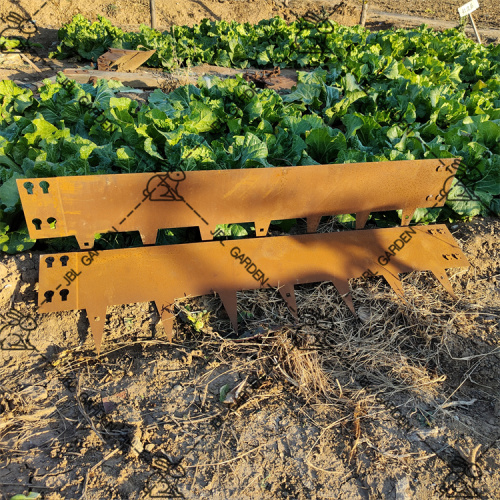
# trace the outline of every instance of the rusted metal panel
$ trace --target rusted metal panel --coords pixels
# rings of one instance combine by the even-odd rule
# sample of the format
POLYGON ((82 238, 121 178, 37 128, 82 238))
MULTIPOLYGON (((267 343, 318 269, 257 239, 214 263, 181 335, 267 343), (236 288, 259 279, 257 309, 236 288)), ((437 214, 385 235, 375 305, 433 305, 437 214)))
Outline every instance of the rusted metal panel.
POLYGON ((98 59, 98 70, 103 71, 110 71, 113 67, 116 71, 131 72, 137 69, 151 57, 157 50, 142 51, 140 50, 131 50, 114 48, 110 48, 106 53, 101 55, 98 59))
POLYGON ((271 87, 275 90, 291 89, 295 85, 297 85, 297 79, 292 78, 285 76, 281 76, 281 71, 280 67, 275 67, 273 70, 247 71, 243 74, 243 78, 248 82, 254 82, 258 88, 266 88, 271 87))
POLYGON ((468 267, 469 263, 447 228, 443 225, 338 232, 334 233, 206 242, 115 250, 78 252, 40 256, 39 311, 43 313, 76 309, 86 309, 97 349, 100 351, 107 306, 149 301, 154 301, 160 313, 168 338, 172 338, 174 299, 186 296, 198 296, 215 292, 219 294, 231 320, 233 327, 237 330, 236 291, 269 287, 278 288, 296 318, 297 312, 293 285, 331 280, 353 313, 354 308, 347 280, 358 277, 383 276, 398 295, 403 296, 403 290, 398 273, 430 270, 454 297, 453 290, 445 272, 447 268, 468 267))
POLYGON ((95 233, 139 231, 144 244, 155 244, 158 229, 199 226, 203 241, 213 239, 216 224, 254 222, 257 236, 266 236, 271 221, 304 217, 308 219, 308 232, 315 232, 322 216, 356 213, 356 228, 363 228, 371 212, 402 209, 402 225, 408 225, 416 208, 443 206, 460 160, 453 159, 426 160, 283 167, 255 169, 177 172, 150 174, 146 173, 27 179, 18 179, 17 183, 30 235, 34 239, 75 236, 81 249, 93 249, 95 233))

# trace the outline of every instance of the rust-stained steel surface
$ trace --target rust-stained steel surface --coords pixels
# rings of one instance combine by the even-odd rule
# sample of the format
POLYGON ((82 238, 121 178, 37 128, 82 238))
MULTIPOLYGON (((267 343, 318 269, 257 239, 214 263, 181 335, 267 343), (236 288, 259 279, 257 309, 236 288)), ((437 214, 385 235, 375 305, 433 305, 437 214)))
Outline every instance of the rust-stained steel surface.
POLYGON ((120 71, 130 72, 135 70, 148 60, 157 50, 142 51, 140 50, 131 50, 114 48, 110 48, 107 52, 98 58, 98 70, 107 71, 113 69, 120 71))
POLYGON ((198 296, 215 292, 219 294, 235 329, 237 325, 236 291, 269 287, 279 288, 293 315, 298 317, 293 285, 331 280, 354 314, 348 279, 358 277, 383 276, 398 295, 403 296, 403 289, 397 273, 430 270, 454 297, 453 290, 445 272, 447 268, 468 267, 469 263, 445 225, 389 228, 321 234, 218 241, 116 250, 78 252, 40 256, 39 312, 49 312, 86 308, 97 350, 100 351, 107 306, 149 301, 154 301, 160 313, 168 338, 172 338, 174 299, 186 296, 198 296))
POLYGON ((280 67, 274 67, 273 70, 249 71, 245 72, 242 76, 247 82, 251 81, 255 83, 257 87, 261 88, 265 88, 269 86, 273 86, 275 78, 279 77, 281 73, 280 67))
POLYGON ((95 233, 139 231, 144 244, 155 244, 158 229, 199 226, 203 241, 213 239, 216 224, 254 222, 257 236, 266 236, 271 221, 307 217, 308 232, 315 232, 322 216, 356 213, 356 228, 363 228, 371 212, 402 209, 402 225, 408 225, 416 208, 443 206, 460 160, 451 159, 424 160, 266 168, 234 170, 200 171, 149 174, 145 173, 27 179, 18 179, 17 183, 30 236, 35 239, 69 236, 75 235, 81 249, 93 249, 95 233))
POLYGON ((297 85, 297 80, 296 73, 293 77, 282 75, 280 67, 276 67, 272 70, 248 71, 242 74, 243 78, 248 82, 253 81, 258 88, 267 88, 271 87, 277 91, 286 89, 290 90, 293 86, 297 85))

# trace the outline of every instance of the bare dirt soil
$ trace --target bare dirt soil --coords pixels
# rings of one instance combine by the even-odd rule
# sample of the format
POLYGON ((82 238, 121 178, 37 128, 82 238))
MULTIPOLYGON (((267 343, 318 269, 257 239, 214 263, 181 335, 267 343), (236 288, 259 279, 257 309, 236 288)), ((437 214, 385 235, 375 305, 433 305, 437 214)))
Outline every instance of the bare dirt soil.
MULTIPOLYGON (((37 315, 38 251, 1 257, 0 270, 0 500, 35 490, 45 500, 178 498, 237 499, 369 499, 500 498, 500 220, 479 218, 470 223, 449 226, 472 266, 447 272, 458 299, 453 301, 429 273, 412 273, 402 279, 408 302, 401 302, 382 279, 351 280, 358 318, 353 317, 330 282, 297 287, 300 324, 294 322, 276 291, 239 292, 240 334, 247 338, 240 342, 231 341, 229 320, 217 297, 208 296, 177 301, 176 342, 168 344, 157 311, 148 303, 121 305, 108 309, 102 355, 96 355, 85 311, 37 315), (244 382, 240 397, 232 404, 221 402, 221 394, 244 382), (196 329, 189 316, 202 319, 196 329)), ((148 1, 113 0, 109 2, 62 0, 49 2, 35 15, 43 0, 1 3, 0 15, 24 10, 37 20, 45 50, 32 59, 43 72, 39 73, 17 55, 1 55, 0 77, 31 83, 53 75, 58 68, 76 66, 76 61, 51 61, 46 56, 61 24, 78 12, 95 20, 98 13, 127 28, 149 20, 148 1)), ((203 17, 252 22, 278 14, 291 21, 322 3, 254 1, 188 1, 156 0, 159 26, 198 23, 203 17)), ((374 1, 371 9, 425 17, 443 24, 458 21, 457 2, 400 2, 374 1)), ((484 0, 476 17, 479 28, 499 29, 500 3, 484 0)), ((354 25, 359 19, 358 3, 337 7, 332 19, 354 25)), ((369 14, 369 28, 411 25, 411 20, 369 14)), ((322 226, 323 232, 341 228, 331 221, 322 226)), ((204 67, 197 74, 215 70, 204 67)))
MULTIPOLYGON (((167 28, 173 25, 192 25, 206 18, 213 20, 231 20, 254 23, 277 15, 292 20, 305 14, 308 10, 318 9, 323 5, 329 12, 333 11, 338 20, 346 24, 359 22, 361 1, 285 0, 156 0, 156 13, 157 23, 160 28, 167 28)), ((73 0, 5 0, 0 7, 0 16, 6 16, 10 11, 21 12, 36 19, 37 24, 45 29, 57 29, 64 23, 69 22, 74 15, 81 14, 90 19, 96 20, 98 15, 103 15, 117 25, 132 25, 137 26, 142 23, 149 24, 150 20, 149 7, 149 0, 132 1, 128 0, 88 0, 84 2, 73 0)), ((377 0, 369 2, 369 12, 378 11, 423 17, 433 20, 459 21, 458 8, 466 2, 462 0, 444 0, 440 2, 429 0, 421 0, 417 2, 410 0, 377 0)), ((499 28, 500 12, 500 4, 495 0, 481 0, 479 9, 473 14, 479 28, 499 28)))
POLYGON ((231 332, 228 319, 217 296, 180 300, 177 304, 177 342, 168 344, 157 313, 149 304, 126 305, 109 308, 102 355, 96 356, 86 314, 82 311, 36 315, 36 297, 39 255, 33 252, 1 259, 0 312, 5 315, 14 308, 25 319, 23 331, 13 319, 0 334, 4 349, 22 345, 26 350, 1 350, 0 422, 1 444, 0 491, 5 499, 30 488, 43 493, 45 499, 137 499, 150 498, 282 498, 311 499, 342 498, 456 498, 459 492, 473 498, 499 498, 500 490, 499 464, 500 410, 500 221, 477 219, 471 223, 453 225, 452 231, 472 266, 447 273, 459 298, 454 302, 428 273, 412 273, 403 280, 409 302, 401 302, 382 280, 352 280, 353 296, 359 319, 353 317, 330 283, 298 286, 299 317, 308 319, 297 326, 274 291, 239 292, 239 312, 247 318, 239 333, 251 337, 239 343, 224 338, 231 332), (240 397, 232 406, 221 402, 220 392, 246 382, 240 397), (196 331, 187 317, 204 313, 202 326, 196 331), (470 452, 481 444, 475 460, 470 452))
MULTIPOLYGON (((469 2, 459 0, 443 0, 439 2, 429 0, 425 0, 416 2, 411 0, 399 0, 396 2, 389 0, 376 0, 373 4, 373 10, 416 16, 425 17, 432 20, 440 19, 454 22, 458 25, 459 17, 457 8, 469 2)), ((500 4, 495 0, 481 0, 479 9, 472 13, 476 24, 481 28, 491 27, 494 28, 499 28, 500 16, 500 4)))
MULTIPOLYGON (((29 40, 42 44, 43 48, 33 50, 28 58, 39 67, 39 72, 18 54, 0 54, 0 78, 9 78, 21 82, 35 83, 65 68, 80 67, 85 64, 74 59, 63 61, 49 59, 48 55, 58 43, 57 32, 60 27, 71 20, 74 15, 81 14, 95 22, 100 14, 125 30, 138 30, 141 24, 150 25, 149 1, 113 0, 109 3, 98 0, 79 1, 73 0, 9 0, 0 4, 0 30, 13 23, 7 20, 9 14, 14 13, 26 19, 32 18, 37 24, 38 30, 29 40)), ((304 16, 308 13, 319 14, 324 8, 331 19, 345 25, 355 25, 360 21, 361 3, 350 0, 331 1, 318 0, 188 0, 182 1, 156 0, 157 29, 167 29, 174 25, 193 25, 205 18, 213 20, 230 20, 253 23, 278 15, 290 22, 304 16)), ((378 0, 369 4, 367 27, 374 30, 396 27, 406 28, 415 27, 425 23, 435 29, 446 29, 459 25, 458 9, 462 2, 447 1, 439 3, 428 0, 422 0, 417 3, 404 0, 397 2, 378 0)), ((493 0, 485 0, 474 14, 483 43, 498 43, 500 39, 500 3, 493 0)), ((28 36, 19 31, 10 29, 3 36, 28 36)), ((466 32, 471 37, 475 37, 469 22, 466 32)))

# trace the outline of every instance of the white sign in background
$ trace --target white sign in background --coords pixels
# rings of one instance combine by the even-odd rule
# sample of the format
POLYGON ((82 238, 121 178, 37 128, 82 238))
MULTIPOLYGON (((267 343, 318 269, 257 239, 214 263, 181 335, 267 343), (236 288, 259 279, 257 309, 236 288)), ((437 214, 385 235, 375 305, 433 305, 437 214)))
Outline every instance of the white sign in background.
POLYGON ((463 17, 473 12, 479 8, 479 5, 478 0, 472 0, 472 1, 458 8, 459 13, 460 17, 463 17))

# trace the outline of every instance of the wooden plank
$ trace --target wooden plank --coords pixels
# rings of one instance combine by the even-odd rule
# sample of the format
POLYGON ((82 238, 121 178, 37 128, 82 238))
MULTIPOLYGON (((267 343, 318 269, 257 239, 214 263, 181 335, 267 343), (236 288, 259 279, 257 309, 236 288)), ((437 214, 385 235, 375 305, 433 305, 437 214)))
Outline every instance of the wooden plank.
POLYGON ((43 73, 42 72, 27 56, 21 52, 20 55, 20 57, 32 67, 39 73, 43 73))
POLYGON ((367 15, 368 7, 368 0, 363 0, 362 3, 362 7, 360 21, 360 25, 365 28, 367 15))
POLYGON ((134 72, 154 54, 156 50, 145 51, 110 48, 107 52, 98 58, 98 70, 103 71, 114 70, 112 71, 134 72))
POLYGON ((151 27, 152 29, 156 29, 156 15, 155 0, 150 0, 150 7, 151 23, 151 27))
POLYGON ((92 70, 83 70, 67 69, 63 72, 67 77, 76 81, 79 83, 87 83, 91 77, 98 78, 103 78, 108 80, 112 79, 120 81, 125 85, 137 88, 152 87, 157 88, 167 81, 165 78, 157 77, 149 73, 137 73, 121 72, 92 70))

